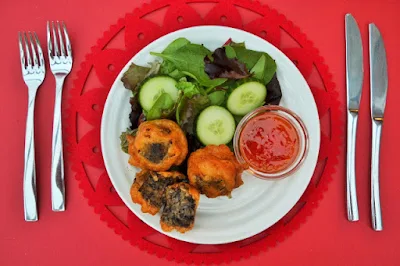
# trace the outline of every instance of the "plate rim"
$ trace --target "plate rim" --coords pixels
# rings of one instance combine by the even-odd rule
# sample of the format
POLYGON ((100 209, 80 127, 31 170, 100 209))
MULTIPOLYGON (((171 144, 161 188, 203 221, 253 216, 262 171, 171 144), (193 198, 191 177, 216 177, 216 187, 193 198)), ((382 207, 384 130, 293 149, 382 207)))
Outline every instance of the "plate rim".
MULTIPOLYGON (((263 42, 267 43, 284 56, 287 60, 295 69, 310 91, 312 98, 313 109, 315 109, 318 120, 316 123, 317 127, 318 140, 316 144, 318 145, 315 162, 313 164, 314 171, 317 165, 321 142, 320 123, 320 118, 314 96, 306 79, 297 67, 282 50, 266 40, 250 32, 240 29, 232 27, 217 25, 201 25, 199 26, 194 26, 172 31, 159 37, 146 45, 134 54, 121 69, 111 86, 105 102, 101 119, 100 132, 100 141, 101 147, 104 147, 104 123, 105 117, 104 113, 110 104, 109 97, 112 90, 118 83, 125 69, 132 63, 134 58, 143 50, 154 43, 160 41, 160 39, 166 38, 170 35, 182 32, 194 30, 200 28, 208 28, 213 29, 218 28, 222 30, 227 29, 236 31, 242 34, 249 34, 263 42)), ((192 241, 179 237, 182 235, 170 235, 169 232, 165 232, 143 219, 133 210, 121 195, 115 185, 115 182, 109 173, 109 167, 103 152, 103 159, 105 168, 112 184, 115 188, 115 190, 127 208, 139 219, 155 230, 164 235, 181 241, 196 244, 228 244, 234 242, 241 241, 245 239, 253 237, 253 236, 266 230, 284 217, 290 210, 290 209, 285 213, 274 223, 258 232, 239 239, 224 241, 207 242, 201 241, 192 241)), ((304 188, 291 208, 294 207, 306 190, 312 178, 312 174, 308 179, 304 188)), ((146 215, 146 212, 141 214, 146 215)))

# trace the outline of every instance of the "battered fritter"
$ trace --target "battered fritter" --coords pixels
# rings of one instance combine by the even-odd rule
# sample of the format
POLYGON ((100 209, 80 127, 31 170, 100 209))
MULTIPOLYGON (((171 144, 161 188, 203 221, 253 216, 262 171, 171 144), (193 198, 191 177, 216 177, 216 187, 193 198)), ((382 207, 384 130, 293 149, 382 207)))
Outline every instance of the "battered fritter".
POLYGON ((166 171, 175 165, 180 165, 186 157, 188 152, 188 146, 186 137, 179 125, 173 121, 165 119, 158 119, 141 123, 135 136, 126 136, 129 144, 128 152, 130 155, 129 163, 140 168, 155 171, 166 171))
POLYGON ((230 197, 231 191, 243 184, 241 177, 244 167, 238 163, 235 156, 231 151, 227 145, 209 145, 204 148, 199 149, 191 154, 188 160, 188 176, 190 184, 197 188, 201 194, 205 194, 209 198, 213 198, 226 195, 230 197))
POLYGON ((166 197, 166 203, 161 215, 160 224, 163 231, 169 232, 173 230, 176 230, 182 233, 184 233, 192 229, 194 225, 196 212, 199 202, 200 194, 198 190, 190 185, 186 183, 179 183, 171 186, 167 187, 165 195, 166 197))
POLYGON ((174 184, 185 181, 187 182, 187 178, 182 174, 178 172, 156 172, 144 170, 136 174, 136 177, 130 191, 133 202, 140 204, 142 212, 147 213, 154 215, 164 206, 165 202, 165 192, 167 187, 174 184))

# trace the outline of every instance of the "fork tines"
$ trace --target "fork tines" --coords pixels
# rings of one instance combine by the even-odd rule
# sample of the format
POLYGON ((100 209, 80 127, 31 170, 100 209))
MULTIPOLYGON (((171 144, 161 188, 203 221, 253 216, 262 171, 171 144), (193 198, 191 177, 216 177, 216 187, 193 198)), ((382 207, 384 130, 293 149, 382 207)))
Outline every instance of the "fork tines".
POLYGON ((55 60, 61 57, 63 58, 70 59, 72 55, 72 51, 70 42, 67 30, 65 25, 63 21, 59 22, 59 21, 54 22, 54 21, 47 22, 47 36, 49 56, 50 61, 55 60))
POLYGON ((25 32, 19 32, 19 43, 21 62, 22 69, 23 75, 30 73, 34 73, 43 72, 45 68, 44 61, 43 53, 40 44, 40 42, 35 32, 28 32, 28 34, 25 32))

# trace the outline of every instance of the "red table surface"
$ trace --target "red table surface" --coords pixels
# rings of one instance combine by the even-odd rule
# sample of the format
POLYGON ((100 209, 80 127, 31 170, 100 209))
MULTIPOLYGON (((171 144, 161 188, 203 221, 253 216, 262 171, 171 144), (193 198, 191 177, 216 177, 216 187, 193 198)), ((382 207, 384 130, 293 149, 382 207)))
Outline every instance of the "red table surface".
MULTIPOLYGON (((332 1, 310 0, 264 0, 262 2, 277 10, 295 23, 313 41, 328 65, 340 96, 341 103, 345 108, 345 67, 344 14, 351 11, 359 23, 364 46, 365 63, 364 92, 362 97, 357 142, 357 179, 360 215, 360 222, 354 223, 347 222, 345 207, 345 154, 343 149, 334 179, 319 206, 305 224, 288 239, 276 247, 251 258, 232 263, 232 265, 333 265, 399 265, 400 217, 400 182, 398 171, 400 157, 398 152, 400 145, 398 116, 400 95, 400 77, 398 73, 400 57, 400 0, 344 0, 332 1), (381 184, 384 231, 378 233, 371 230, 369 188, 371 135, 369 109, 368 26, 370 22, 376 23, 383 34, 388 57, 389 89, 382 143, 381 170, 381 184)), ((73 44, 75 65, 67 83, 68 89, 86 53, 107 28, 125 14, 140 6, 143 1, 121 0, 102 0, 92 1, 60 0, 53 2, 42 0, 29 1, 3 0, 0 9, 0 75, 1 79, 0 100, 1 128, 0 133, 0 167, 2 174, 0 189, 0 265, 171 265, 175 264, 148 254, 124 241, 104 224, 88 205, 72 176, 67 176, 67 211, 62 213, 51 212, 50 185, 51 135, 54 92, 54 80, 50 72, 37 95, 36 122, 36 151, 40 220, 35 223, 25 223, 23 216, 22 185, 25 123, 27 103, 27 90, 21 78, 17 40, 17 32, 21 30, 35 30, 45 48, 45 24, 47 20, 66 20, 73 44)))

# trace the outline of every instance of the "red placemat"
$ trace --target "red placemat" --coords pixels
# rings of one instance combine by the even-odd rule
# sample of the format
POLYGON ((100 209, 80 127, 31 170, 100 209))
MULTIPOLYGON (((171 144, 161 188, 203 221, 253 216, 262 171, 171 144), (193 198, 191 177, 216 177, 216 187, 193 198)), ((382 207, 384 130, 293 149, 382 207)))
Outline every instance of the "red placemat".
POLYGON ((318 52, 296 26, 274 10, 249 0, 221 1, 178 1, 171 3, 165 0, 159 0, 148 4, 119 20, 106 31, 83 62, 77 76, 66 107, 64 120, 68 157, 84 195, 103 221, 124 239, 146 251, 171 260, 200 263, 219 263, 250 256, 274 246, 285 239, 302 224, 317 206, 327 188, 334 170, 341 143, 340 137, 343 133, 341 117, 337 96, 329 72, 318 52), (126 63, 141 49, 152 41, 172 31, 187 27, 206 24, 223 25, 242 29, 262 37, 282 50, 289 58, 293 60, 308 82, 314 95, 319 111, 321 127, 321 144, 320 153, 316 169, 309 186, 301 198, 289 213, 272 227, 257 235, 245 240, 225 245, 197 245, 179 241, 168 237, 150 228, 134 215, 122 202, 113 188, 104 167, 100 146, 100 127, 101 115, 108 92, 117 75, 126 63), (158 25, 159 17, 163 17, 163 23, 158 25), (247 22, 241 19, 245 12, 247 22))

